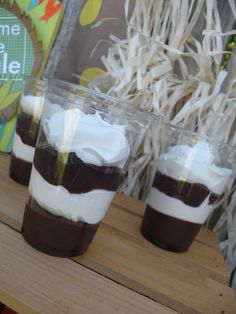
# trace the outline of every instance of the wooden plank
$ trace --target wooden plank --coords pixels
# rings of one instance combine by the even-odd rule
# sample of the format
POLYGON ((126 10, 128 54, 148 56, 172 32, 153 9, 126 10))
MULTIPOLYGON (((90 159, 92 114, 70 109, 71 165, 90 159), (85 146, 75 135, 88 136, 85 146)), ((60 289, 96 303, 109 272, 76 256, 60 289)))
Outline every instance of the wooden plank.
MULTIPOLYGON (((229 273, 226 266, 223 256, 220 252, 216 234, 206 228, 203 227, 200 231, 196 239, 190 249, 185 255, 183 260, 186 262, 192 259, 193 265, 196 263, 204 268, 201 270, 204 271, 209 270, 209 276, 223 283, 228 284, 229 280, 229 273)), ((117 194, 112 203, 121 208, 126 209, 126 216, 128 215, 127 210, 132 213, 141 218, 144 214, 145 206, 144 202, 140 201, 140 200, 128 197, 123 193, 117 193, 117 194)), ((129 233, 129 231, 132 224, 136 224, 136 225, 132 230, 132 235, 137 234, 137 228, 141 224, 138 222, 138 218, 132 218, 132 223, 129 220, 129 225, 130 227, 126 227, 125 220, 123 216, 122 228, 126 228, 126 233, 129 233)), ((111 213, 109 210, 107 219, 111 213)), ((109 221, 110 225, 112 222, 110 219, 109 221)), ((146 244, 150 246, 147 240, 146 244)), ((140 238, 139 236, 139 241, 143 241, 140 238)))
POLYGON ((140 245, 127 238, 124 234, 107 225, 103 224, 100 228, 93 243, 87 253, 80 257, 76 257, 75 260, 95 270, 100 273, 121 283, 165 305, 183 313, 210 313, 214 314, 221 313, 236 313, 236 302, 232 289, 203 275, 173 263, 172 268, 165 258, 159 258, 147 249, 140 248, 140 245))
POLYGON ((130 211, 135 214, 140 215, 138 216, 143 216, 145 208, 145 204, 144 202, 134 198, 128 197, 124 193, 120 192, 118 192, 114 198, 113 200, 113 204, 114 204, 130 211))
MULTIPOLYGON (((133 199, 124 196, 120 196, 125 208, 126 206, 125 198, 130 206, 128 210, 117 206, 113 205, 98 232, 93 243, 87 253, 81 257, 75 258, 76 261, 114 280, 167 306, 175 309, 184 313, 220 313, 219 309, 228 313, 233 313, 232 310, 236 309, 232 290, 218 281, 224 282, 224 270, 221 270, 224 264, 218 250, 211 248, 196 241, 195 250, 195 255, 191 256, 192 252, 185 254, 175 254, 159 249, 151 244, 142 237, 139 232, 139 227, 141 219, 140 213, 133 213, 133 199), (214 270, 214 265, 221 266, 214 270)), ((8 198, 12 196, 14 191, 19 185, 12 182, 8 177, 6 169, 1 169, 0 174, 0 196, 2 201, 0 207, 0 218, 20 231, 26 195, 26 189, 20 189, 17 193, 22 195, 18 199, 17 204, 12 204, 14 208, 8 211, 8 198)), ((5 164, 7 166, 8 158, 3 157, 5 164)), ((119 201, 120 195, 115 200, 115 205, 119 201)), ((143 203, 138 201, 140 210, 143 203)))
POLYGON ((216 233, 215 233, 210 230, 206 228, 201 228, 201 229, 198 235, 196 240, 199 242, 204 244, 210 247, 217 248, 215 249, 219 250, 219 244, 218 239, 216 233))
MULTIPOLYGON (((134 198, 129 197, 129 198, 123 193, 120 192, 116 194, 116 196, 113 201, 113 204, 130 211, 135 214, 141 216, 143 216, 146 204, 144 202, 134 198)), ((206 228, 202 228, 199 233, 196 239, 196 241, 198 241, 206 245, 219 249, 219 247, 216 234, 206 228)))
POLYGON ((122 232, 130 239, 141 246, 142 248, 151 250, 153 254, 161 258, 166 258, 171 268, 171 262, 191 269, 197 273, 201 273, 224 284, 228 284, 229 280, 229 277, 223 257, 217 249, 203 245, 199 242, 194 242, 189 251, 183 254, 177 254, 158 248, 144 238, 139 231, 141 223, 141 217, 133 214, 127 210, 119 208, 115 205, 112 205, 109 210, 104 220, 104 223, 122 232))
POLYGON ((0 154, 0 213, 0 220, 19 230, 21 229, 22 220, 23 218, 24 208, 27 196, 27 188, 19 184, 14 181, 8 176, 9 162, 9 156, 5 154, 0 154))
MULTIPOLYGON (((212 278, 221 282, 227 284, 229 280, 229 275, 222 255, 220 254, 218 249, 202 245, 200 241, 195 241, 187 254, 174 254, 159 249, 155 247, 147 241, 140 235, 139 230, 141 219, 141 212, 143 212, 145 207, 144 203, 138 200, 128 197, 122 193, 118 193, 114 200, 113 204, 126 209, 125 211, 114 206, 109 210, 104 222, 124 232, 131 237, 137 242, 142 243, 143 246, 151 249, 162 258, 164 256, 169 259, 173 260, 177 263, 187 267, 190 265, 201 273, 209 272, 208 275, 212 278)), ((17 229, 17 230, 21 230, 25 201, 27 197, 27 190, 26 188, 10 179, 8 175, 9 159, 9 155, 2 155, 0 158, 0 197, 1 201, 0 212, 0 220, 17 229)), ((202 237, 210 238, 211 243, 216 243, 216 239, 213 233, 207 229, 203 229, 202 237)))
POLYGON ((68 259, 51 257, 34 250, 24 242, 20 234, 0 222, 0 301, 6 304, 13 309, 23 314, 32 313, 103 313, 136 313, 140 314, 147 313, 157 313, 170 314, 175 312, 108 279, 68 259))
POLYGON ((11 308, 13 310, 18 312, 16 313, 33 314, 37 314, 38 312, 29 305, 21 302, 20 300, 13 295, 11 295, 5 291, 4 291, 0 285, 0 301, 4 303, 1 303, 11 308))

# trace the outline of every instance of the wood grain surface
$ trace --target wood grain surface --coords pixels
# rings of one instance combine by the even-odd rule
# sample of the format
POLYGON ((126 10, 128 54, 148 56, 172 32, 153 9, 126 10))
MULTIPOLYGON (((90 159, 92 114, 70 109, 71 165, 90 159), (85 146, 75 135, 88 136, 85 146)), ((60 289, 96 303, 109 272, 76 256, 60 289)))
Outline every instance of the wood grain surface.
POLYGON ((51 257, 34 250, 24 242, 20 234, 5 225, 0 224, 0 279, 0 300, 18 312, 23 314, 30 313, 83 313, 112 313, 132 313, 165 313, 167 314, 175 312, 110 280, 68 259, 51 257))
POLYGON ((179 254, 168 252, 158 248, 144 239, 139 232, 140 225, 145 206, 143 202, 130 198, 120 193, 116 196, 92 244, 86 254, 73 260, 51 257, 38 252, 27 245, 16 230, 21 229, 25 201, 27 197, 27 189, 12 181, 8 176, 9 156, 0 155, 0 220, 9 226, 0 224, 0 300, 19 310, 19 303, 23 308, 21 313, 32 312, 33 308, 40 312, 50 312, 54 307, 63 313, 77 313, 72 310, 80 309, 79 313, 107 313, 112 311, 119 313, 171 313, 171 309, 184 313, 206 313, 219 314, 236 313, 236 302, 232 290, 227 285, 229 278, 223 258, 218 249, 216 237, 211 231, 203 229, 188 252, 179 254))

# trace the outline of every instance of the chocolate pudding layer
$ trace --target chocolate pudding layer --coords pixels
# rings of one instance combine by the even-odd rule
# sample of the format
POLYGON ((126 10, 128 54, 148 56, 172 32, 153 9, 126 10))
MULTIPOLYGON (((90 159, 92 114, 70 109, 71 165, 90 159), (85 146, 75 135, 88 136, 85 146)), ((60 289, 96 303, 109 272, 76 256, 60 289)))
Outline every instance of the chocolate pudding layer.
POLYGON ((15 181, 26 186, 28 186, 30 178, 30 175, 32 167, 32 163, 28 162, 18 158, 12 153, 10 164, 9 173, 10 177, 15 181))
POLYGON ((183 252, 187 251, 189 247, 200 230, 202 225, 186 221, 169 216, 157 211, 148 205, 147 205, 143 219, 141 227, 141 232, 145 238, 159 247, 175 252, 183 252))
POLYGON ((67 189, 68 192, 76 194, 85 193, 98 189, 109 191, 116 191, 122 179, 122 170, 116 167, 97 166, 85 163, 80 159, 77 156, 74 152, 63 154, 57 153, 59 152, 47 143, 43 146, 36 148, 36 151, 34 161, 34 167, 47 182, 53 185, 60 185, 67 189))
POLYGON ((28 186, 32 167, 33 156, 34 152, 34 148, 36 144, 39 125, 39 123, 34 121, 32 116, 27 114, 22 111, 18 117, 17 122, 16 131, 13 148, 13 152, 12 154, 9 172, 10 177, 14 180, 24 185, 28 186))
POLYGON ((199 207, 203 203, 205 199, 209 196, 209 200, 208 204, 211 205, 215 203, 221 196, 211 192, 205 185, 198 183, 190 183, 186 181, 179 181, 166 175, 161 173, 162 172, 157 171, 154 179, 153 186, 163 193, 171 197, 181 200, 184 204, 189 205, 193 207, 199 207))
POLYGON ((32 197, 29 202, 26 204, 22 229, 22 234, 25 240, 33 247, 38 250, 51 255, 61 257, 71 257, 80 255, 85 252, 92 241, 97 230, 101 222, 94 224, 90 224, 83 222, 74 222, 65 218, 53 215, 40 206, 32 197))
POLYGON ((16 132, 20 137, 23 143, 30 146, 35 147, 37 139, 37 137, 39 126, 39 121, 35 121, 33 118, 33 116, 27 114, 22 111, 19 115, 17 121, 16 132))

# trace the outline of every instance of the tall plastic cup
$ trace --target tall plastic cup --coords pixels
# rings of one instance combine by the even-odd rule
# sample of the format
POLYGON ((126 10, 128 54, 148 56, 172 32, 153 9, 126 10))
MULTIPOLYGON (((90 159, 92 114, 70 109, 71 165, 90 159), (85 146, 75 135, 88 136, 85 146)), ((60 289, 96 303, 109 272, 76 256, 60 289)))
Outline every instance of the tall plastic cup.
POLYGON ((29 190, 30 197, 26 205, 22 230, 23 236, 27 242, 35 248, 51 255, 66 257, 79 255, 84 253, 92 241, 99 226, 116 192, 126 173, 130 158, 137 149, 146 130, 153 120, 153 116, 135 107, 111 97, 93 91, 86 88, 76 86, 76 94, 73 90, 74 86, 67 83, 61 88, 54 82, 48 88, 32 169, 29 190))
POLYGON ((165 125, 163 132, 161 151, 153 184, 147 200, 147 204, 141 227, 141 231, 145 238, 160 247, 171 251, 180 252, 186 251, 190 246, 211 212, 223 195, 227 187, 232 184, 236 168, 236 148, 227 144, 217 142, 209 137, 201 136, 187 130, 169 125, 165 125))

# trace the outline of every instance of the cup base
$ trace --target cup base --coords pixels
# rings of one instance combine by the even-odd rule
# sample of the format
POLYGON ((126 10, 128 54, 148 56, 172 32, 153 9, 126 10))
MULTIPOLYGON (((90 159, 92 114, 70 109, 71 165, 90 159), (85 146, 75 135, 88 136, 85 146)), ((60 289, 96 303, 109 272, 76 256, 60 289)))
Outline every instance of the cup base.
POLYGON ((22 228, 22 235, 24 239, 30 246, 39 251, 48 255, 54 256, 57 257, 67 257, 67 258, 71 257, 75 257, 83 254, 87 251, 88 247, 82 248, 77 248, 76 250, 68 251, 68 249, 59 249, 50 247, 45 244, 41 243, 39 240, 34 238, 24 230, 22 228))
POLYGON ((155 210, 147 204, 141 227, 141 232, 144 237, 149 241, 161 248, 172 252, 181 253, 186 252, 191 245, 200 230, 202 225, 186 221, 169 216, 159 212, 155 210))
POLYGON ((179 253, 183 253, 187 251, 189 249, 187 248, 179 248, 173 247, 165 243, 160 241, 157 239, 153 238, 153 236, 149 234, 144 230, 141 227, 140 231, 146 240, 148 240, 148 241, 162 249, 164 249, 172 252, 179 253))
POLYGON ((9 170, 9 176, 15 181, 23 185, 28 186, 29 184, 30 176, 32 167, 32 163, 28 162, 18 158, 12 153, 9 170))
POLYGON ((32 197, 26 205, 22 229, 22 233, 23 237, 28 244, 40 251, 53 256, 62 257, 74 257, 85 253, 93 239, 100 224, 100 222, 96 224, 89 224, 82 222, 74 222, 62 217, 55 216, 48 212, 42 207, 41 207, 32 197))

